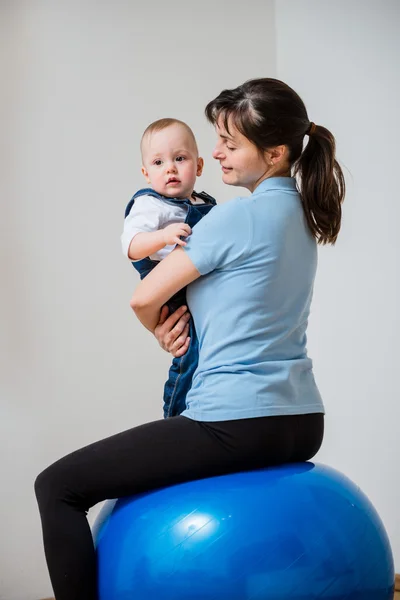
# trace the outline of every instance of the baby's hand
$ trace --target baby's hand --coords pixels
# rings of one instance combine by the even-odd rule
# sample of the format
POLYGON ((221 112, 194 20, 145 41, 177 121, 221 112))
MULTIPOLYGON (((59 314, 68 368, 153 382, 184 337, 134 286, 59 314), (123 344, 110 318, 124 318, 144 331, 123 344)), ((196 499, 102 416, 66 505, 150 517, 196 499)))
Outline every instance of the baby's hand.
POLYGON ((189 236, 192 232, 191 228, 187 224, 183 223, 176 223, 168 226, 161 230, 163 234, 163 238, 166 245, 170 245, 177 244, 181 246, 185 246, 186 242, 181 239, 180 240, 181 236, 185 237, 189 236))

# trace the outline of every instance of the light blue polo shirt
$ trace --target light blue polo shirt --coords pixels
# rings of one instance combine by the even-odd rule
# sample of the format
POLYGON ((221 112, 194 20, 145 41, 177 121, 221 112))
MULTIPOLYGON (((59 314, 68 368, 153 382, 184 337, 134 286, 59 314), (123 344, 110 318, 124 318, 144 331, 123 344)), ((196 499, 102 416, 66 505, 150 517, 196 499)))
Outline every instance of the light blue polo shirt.
POLYGON ((194 320, 199 342, 199 362, 187 400, 187 409, 181 414, 194 420, 217 421, 276 415, 286 415, 324 412, 323 404, 313 376, 311 359, 307 356, 306 333, 317 263, 317 245, 308 229, 294 178, 276 177, 263 180, 250 197, 239 197, 216 207, 195 226, 184 250, 202 276, 188 286, 187 303, 194 320))

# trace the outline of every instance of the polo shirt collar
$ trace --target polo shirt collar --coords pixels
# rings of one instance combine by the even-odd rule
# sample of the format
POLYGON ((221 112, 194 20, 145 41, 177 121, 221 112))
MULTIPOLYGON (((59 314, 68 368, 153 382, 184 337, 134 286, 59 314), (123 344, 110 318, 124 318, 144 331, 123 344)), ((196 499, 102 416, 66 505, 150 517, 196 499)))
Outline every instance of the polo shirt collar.
POLYGON ((257 187, 252 194, 257 194, 262 193, 268 190, 280 190, 297 191, 297 186, 296 181, 294 177, 271 177, 262 181, 257 187))

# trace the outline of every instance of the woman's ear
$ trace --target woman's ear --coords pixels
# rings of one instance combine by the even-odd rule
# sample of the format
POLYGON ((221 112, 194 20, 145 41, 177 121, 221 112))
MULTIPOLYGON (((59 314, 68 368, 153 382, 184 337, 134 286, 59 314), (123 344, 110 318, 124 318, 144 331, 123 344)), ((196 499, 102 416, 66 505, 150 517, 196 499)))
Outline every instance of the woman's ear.
POLYGON ((267 161, 271 164, 275 165, 284 161, 288 158, 288 147, 285 145, 280 145, 270 149, 266 152, 267 156, 267 161))
POLYGON ((204 165, 204 161, 203 158, 199 157, 197 160, 197 171, 196 176, 201 176, 202 174, 203 169, 204 165))

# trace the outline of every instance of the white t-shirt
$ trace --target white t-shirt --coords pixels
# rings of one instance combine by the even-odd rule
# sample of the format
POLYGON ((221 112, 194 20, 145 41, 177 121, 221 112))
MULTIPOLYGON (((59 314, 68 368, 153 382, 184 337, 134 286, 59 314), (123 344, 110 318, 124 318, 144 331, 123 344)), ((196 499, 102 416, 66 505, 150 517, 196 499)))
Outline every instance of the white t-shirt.
MULTIPOLYGON (((188 208, 185 204, 180 205, 169 203, 149 195, 144 195, 136 198, 130 212, 124 221, 124 228, 121 236, 122 252, 131 260, 128 256, 129 247, 132 240, 138 233, 147 232, 153 232, 162 229, 171 224, 184 222, 187 216, 188 208)), ((158 261, 164 259, 175 247, 175 245, 168 245, 151 255, 150 258, 158 261)), ((191 198, 192 204, 204 204, 204 201, 199 198, 191 198)))

